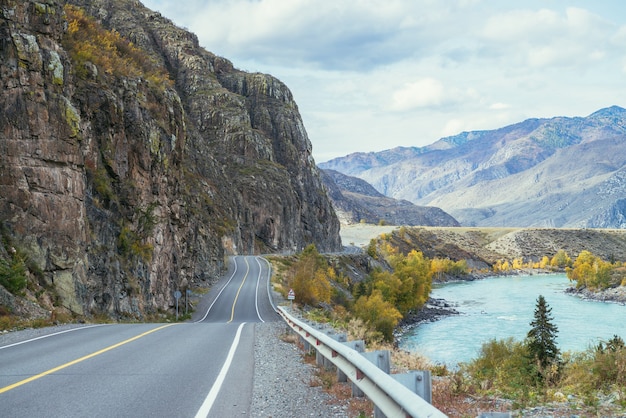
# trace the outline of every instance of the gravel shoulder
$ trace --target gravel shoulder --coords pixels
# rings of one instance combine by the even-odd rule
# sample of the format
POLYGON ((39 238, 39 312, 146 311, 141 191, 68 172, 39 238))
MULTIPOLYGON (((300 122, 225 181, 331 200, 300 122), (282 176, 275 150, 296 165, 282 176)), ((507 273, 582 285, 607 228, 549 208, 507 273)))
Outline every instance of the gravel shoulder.
POLYGON ((347 406, 323 391, 321 387, 311 385, 315 372, 315 367, 304 362, 302 356, 302 352, 295 343, 282 341, 281 335, 287 333, 288 326, 282 321, 255 324, 255 363, 253 397, 251 405, 251 417, 261 418, 298 417, 348 417, 347 406))

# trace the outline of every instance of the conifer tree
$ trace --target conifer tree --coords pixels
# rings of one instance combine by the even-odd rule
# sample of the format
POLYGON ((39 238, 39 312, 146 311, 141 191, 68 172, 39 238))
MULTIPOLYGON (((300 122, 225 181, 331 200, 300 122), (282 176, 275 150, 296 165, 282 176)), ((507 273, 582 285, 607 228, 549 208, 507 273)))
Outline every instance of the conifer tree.
POLYGON ((529 353, 532 360, 537 361, 542 370, 552 364, 558 364, 559 352, 556 342, 557 328, 552 322, 553 318, 551 314, 552 309, 548 305, 544 297, 540 295, 537 300, 534 315, 534 320, 530 323, 531 327, 527 335, 529 353))

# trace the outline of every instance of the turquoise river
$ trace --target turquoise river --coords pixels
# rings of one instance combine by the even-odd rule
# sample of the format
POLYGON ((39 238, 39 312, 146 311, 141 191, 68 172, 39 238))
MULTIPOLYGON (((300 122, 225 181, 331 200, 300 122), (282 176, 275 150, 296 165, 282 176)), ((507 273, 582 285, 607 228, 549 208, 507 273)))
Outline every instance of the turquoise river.
POLYGON ((543 295, 552 311, 553 322, 558 328, 557 343, 561 351, 582 351, 601 340, 606 340, 617 334, 626 340, 626 306, 621 304, 587 301, 564 292, 570 283, 564 274, 496 277, 468 282, 457 282, 434 286, 431 297, 446 299, 461 315, 448 316, 437 321, 418 325, 399 339, 400 348, 422 354, 433 362, 455 367, 459 362, 466 362, 477 356, 483 343, 495 338, 500 339, 512 337, 520 341, 524 339, 530 327, 537 297, 543 295))

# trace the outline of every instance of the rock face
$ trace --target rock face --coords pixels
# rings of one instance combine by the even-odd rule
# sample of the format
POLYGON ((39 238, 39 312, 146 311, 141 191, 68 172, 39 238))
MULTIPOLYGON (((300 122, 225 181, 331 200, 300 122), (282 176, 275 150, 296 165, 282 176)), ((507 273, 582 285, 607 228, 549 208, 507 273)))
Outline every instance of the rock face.
POLYGON ((378 192, 375 188, 365 181, 355 177, 345 175, 335 170, 322 170, 322 178, 328 190, 334 208, 342 224, 352 224, 364 221, 371 224, 383 223, 387 225, 430 226, 459 226, 458 222, 451 216, 439 208, 431 207, 417 206, 407 200, 399 200, 387 197, 378 192))
POLYGON ((440 207, 466 226, 577 227, 626 228, 626 119, 626 109, 614 106, 595 112, 587 117, 539 119, 532 119, 491 131, 464 132, 456 136, 444 138, 424 148, 399 148, 376 153, 358 153, 320 164, 322 169, 333 169, 365 180, 387 196, 411 201, 416 204, 440 207))
POLYGON ((54 0, 28 1, 0 0, 0 220, 4 246, 0 254, 5 260, 11 257, 6 248, 10 245, 26 258, 32 287, 46 290, 54 303, 80 314, 105 314, 136 317, 168 310, 174 305, 173 291, 210 279, 222 271, 225 254, 294 251, 313 242, 321 252, 340 249, 339 224, 311 155, 311 146, 292 95, 286 86, 269 75, 242 73, 229 62, 200 48, 196 36, 173 25, 169 20, 131 0, 68 0, 74 9, 54 0), (97 44, 104 39, 110 40, 108 46, 97 44))

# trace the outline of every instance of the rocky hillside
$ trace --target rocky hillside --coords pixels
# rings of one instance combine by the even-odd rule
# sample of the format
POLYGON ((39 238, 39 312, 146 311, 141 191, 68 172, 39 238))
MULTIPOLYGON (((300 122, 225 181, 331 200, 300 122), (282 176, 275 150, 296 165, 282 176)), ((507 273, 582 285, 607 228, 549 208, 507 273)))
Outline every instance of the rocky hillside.
POLYGON ((600 110, 586 117, 539 119, 533 119, 492 131, 465 132, 453 137, 444 138, 427 147, 419 148, 399 148, 376 153, 357 153, 320 164, 321 168, 334 170, 364 179, 386 196, 408 200, 418 205, 434 206, 442 208, 465 226, 520 226, 626 228, 626 110, 616 106, 600 110))
MULTIPOLYGON (((199 47, 197 37, 134 0, 0 0, 0 221, 2 238, 0 278, 27 276, 28 286, 15 292, 49 309, 63 308, 80 315, 99 314, 136 317, 172 309, 175 291, 212 278, 222 270, 225 254, 293 251, 313 242, 322 252, 340 249, 339 224, 311 155, 311 146, 290 90, 270 75, 245 73, 236 69, 232 63, 199 47)), ((11 302, 3 298, 4 311, 12 311, 11 302)))
POLYGON ((373 224, 439 226, 460 226, 457 221, 439 208, 431 207, 417 206, 406 200, 399 200, 387 197, 378 192, 375 188, 365 181, 355 177, 345 175, 335 170, 322 170, 322 179, 329 192, 332 204, 342 224, 352 224, 362 222, 373 224))
POLYGON ((592 229, 517 228, 476 227, 472 228, 407 228, 403 227, 385 234, 386 240, 406 254, 413 249, 420 251, 429 258, 449 258, 454 261, 466 260, 473 269, 490 269, 499 260, 506 260, 510 262, 517 258, 527 261, 539 262, 543 256, 553 257, 559 250, 563 250, 574 260, 584 249, 605 260, 626 261, 626 230, 592 229))

